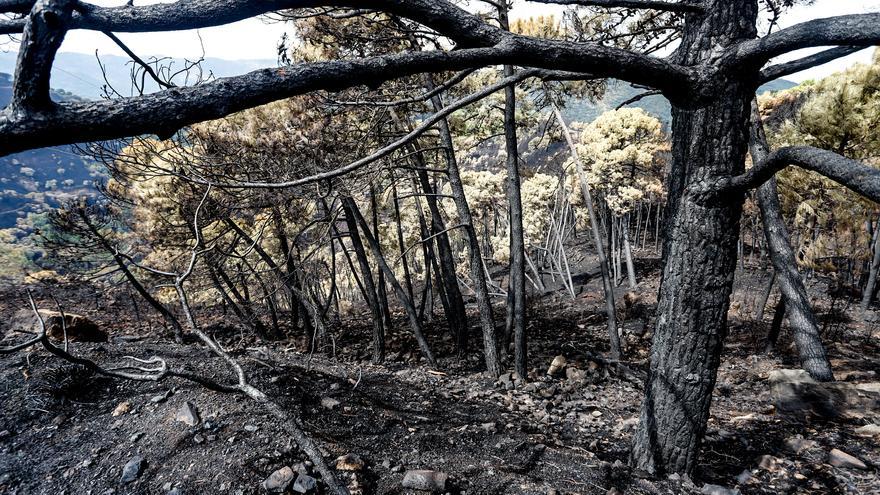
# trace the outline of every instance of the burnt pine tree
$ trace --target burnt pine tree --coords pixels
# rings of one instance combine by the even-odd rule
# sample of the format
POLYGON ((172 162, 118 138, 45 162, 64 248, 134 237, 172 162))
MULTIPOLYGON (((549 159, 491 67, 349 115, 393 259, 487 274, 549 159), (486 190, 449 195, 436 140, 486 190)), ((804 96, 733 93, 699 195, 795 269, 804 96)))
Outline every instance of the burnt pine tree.
MULTIPOLYGON (((374 85, 406 75, 500 65, 510 65, 579 73, 584 78, 612 77, 657 89, 673 103, 673 161, 671 169, 665 258, 646 394, 632 454, 633 465, 649 472, 692 471, 706 423, 724 336, 735 263, 743 191, 757 187, 788 164, 817 171, 873 199, 880 199, 880 179, 873 169, 826 151, 803 147, 778 149, 743 175, 749 135, 750 102, 763 78, 783 76, 839 57, 844 51, 835 49, 791 63, 763 69, 772 58, 801 48, 821 46, 868 46, 880 43, 880 13, 849 15, 809 21, 758 38, 759 0, 539 0, 543 3, 672 11, 684 17, 680 45, 667 59, 596 43, 541 39, 510 33, 446 0, 181 0, 172 3, 106 8, 75 0, 7 0, 0 2, 0 11, 14 15, 0 24, 0 32, 21 37, 12 100, 0 119, 0 155, 40 147, 147 134, 168 137, 184 126, 290 96, 361 85, 374 85), (84 29, 111 33, 172 31, 216 26, 279 10, 323 7, 376 10, 413 21, 449 40, 455 47, 440 42, 434 51, 406 52, 355 59, 303 63, 264 69, 191 87, 170 87, 153 94, 104 101, 54 103, 49 98, 49 77, 55 54, 68 30, 84 29)), ((383 157, 418 136, 414 134, 349 165, 275 186, 290 187, 332 179, 383 157)), ((425 130, 449 113, 438 113, 419 129, 425 130)))

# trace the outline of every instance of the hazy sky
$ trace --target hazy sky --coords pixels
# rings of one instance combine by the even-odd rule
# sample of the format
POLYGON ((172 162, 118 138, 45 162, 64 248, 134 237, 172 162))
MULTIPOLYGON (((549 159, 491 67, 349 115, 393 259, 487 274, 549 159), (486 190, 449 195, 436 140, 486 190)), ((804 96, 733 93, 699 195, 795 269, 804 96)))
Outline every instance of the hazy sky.
MULTIPOLYGON (((275 59, 278 40, 287 28, 282 24, 266 23, 259 19, 251 19, 233 24, 200 30, 206 56, 227 59, 275 59)), ((143 57, 154 55, 185 57, 197 57, 202 51, 196 31, 179 32, 138 34, 124 34, 119 35, 134 51, 143 57)), ((813 6, 796 8, 787 15, 783 25, 788 25, 812 19, 853 13, 880 12, 880 0, 817 0, 813 6)), ((93 54, 97 48, 101 53, 123 55, 122 51, 101 33, 79 30, 69 33, 60 50, 93 54)), ((850 65, 857 60, 866 61, 870 59, 871 49, 859 53, 833 63, 790 77, 796 80, 818 77, 850 65)), ((558 14, 563 8, 518 0, 513 14, 519 18, 544 14, 558 14)), ((124 0, 98 0, 91 3, 107 6, 124 5, 124 0)), ((165 4, 173 0, 160 0, 165 4)), ((802 52, 789 57, 802 56, 802 52)), ((138 0, 137 5, 147 3, 138 0)))

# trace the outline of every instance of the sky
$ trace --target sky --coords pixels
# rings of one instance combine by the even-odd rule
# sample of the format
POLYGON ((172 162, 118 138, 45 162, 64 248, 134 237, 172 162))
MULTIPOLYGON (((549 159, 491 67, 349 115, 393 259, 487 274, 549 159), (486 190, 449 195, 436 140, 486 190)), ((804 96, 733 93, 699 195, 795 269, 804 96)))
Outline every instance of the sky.
MULTIPOLYGON (((280 23, 268 23, 258 18, 222 26, 193 31, 135 34, 119 34, 120 38, 142 58, 154 55, 197 58, 202 52, 202 46, 206 56, 231 60, 250 59, 276 60, 276 48, 282 34, 290 28, 280 23)), ((808 20, 838 15, 871 12, 880 12, 880 0, 817 0, 813 5, 798 7, 789 12, 783 21, 783 27, 808 20)), ((68 34, 60 51, 94 54, 96 49, 102 54, 125 55, 120 48, 102 34, 91 31, 77 30, 68 34)), ((788 77, 796 81, 821 77, 859 61, 868 62, 873 51, 869 49, 821 67, 816 68, 788 77)), ((517 0, 512 15, 516 18, 561 13, 562 7, 517 0)), ((118 6, 124 4, 125 0, 94 0, 90 3, 106 6, 118 6)), ((796 58, 817 50, 808 50, 791 54, 777 61, 796 58)), ((169 3, 174 0, 147 1, 139 0, 136 5, 151 3, 169 3)))

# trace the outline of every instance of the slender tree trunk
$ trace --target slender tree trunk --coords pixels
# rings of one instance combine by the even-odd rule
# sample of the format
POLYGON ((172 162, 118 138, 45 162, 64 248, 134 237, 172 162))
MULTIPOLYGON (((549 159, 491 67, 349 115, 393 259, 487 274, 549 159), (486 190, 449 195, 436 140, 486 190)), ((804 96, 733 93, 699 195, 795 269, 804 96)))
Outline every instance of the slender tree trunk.
MULTIPOLYGON (((468 266, 479 316, 483 339, 484 358, 487 370, 491 376, 496 377, 500 375, 501 369, 498 357, 497 340, 492 308, 487 286, 487 281, 479 243, 470 208, 467 202, 450 131, 447 120, 443 119, 438 122, 438 127, 444 158, 446 162, 450 188, 460 222, 463 226, 468 248, 468 266)), ((444 107, 441 98, 436 95, 431 99, 433 110, 438 111, 444 107)), ((426 79, 426 86, 429 91, 435 88, 433 81, 429 75, 426 79)))
POLYGON ((780 334, 782 325, 786 312, 786 298, 782 295, 774 310, 774 314, 770 329, 768 333, 767 340, 765 347, 764 352, 768 354, 774 351, 780 334))
MULTIPOLYGON (((392 329, 393 325, 387 293, 387 286, 385 278, 385 272, 380 268, 377 272, 376 282, 378 298, 384 322, 385 329, 392 329)), ((382 251, 380 239, 381 239, 378 224, 378 208, 374 185, 370 184, 369 192, 372 222, 372 235, 377 241, 378 251, 378 255, 384 258, 384 254, 382 251)), ((364 225, 362 228, 370 230, 368 226, 364 225)))
POLYGON ((354 202, 349 198, 342 198, 342 204, 349 233, 349 238, 360 268, 364 294, 373 317, 373 345, 372 360, 376 363, 383 362, 385 354, 385 331, 382 314, 372 273, 359 232, 356 217, 350 205, 354 202))
MULTIPOLYGON (((522 211, 521 188, 519 169, 518 143, 516 125, 516 104, 515 85, 510 85, 505 88, 504 122, 507 178, 507 192, 509 205, 510 241, 510 271, 508 289, 513 295, 512 303, 507 309, 512 318, 514 341, 514 366, 516 373, 522 377, 527 378, 526 298, 525 289, 525 250, 522 211)), ((505 0, 498 4, 499 19, 501 28, 509 31, 508 8, 505 0)), ((505 65, 503 70, 505 78, 514 75, 513 66, 505 65)))
MULTIPOLYGON (((634 435, 632 461, 635 467, 653 474, 676 472, 692 473, 705 431, 723 343, 727 333, 727 316, 735 270, 743 197, 729 197, 707 202, 694 193, 698 186, 743 173, 748 141, 750 103, 758 83, 758 76, 739 73, 713 79, 711 99, 696 107, 675 106, 673 112, 673 163, 670 171, 667 234, 664 244, 664 266, 658 300, 657 319, 651 351, 651 360, 639 425, 634 435)), ((676 61, 684 65, 707 63, 719 51, 756 37, 757 0, 706 0, 704 12, 686 15, 681 43, 675 54, 676 61)))
MULTIPOLYGON (((812 310, 809 298, 797 267, 795 256, 781 211, 775 179, 771 179, 761 186, 757 192, 759 207, 771 261, 777 274, 779 286, 785 301, 785 308, 798 352, 801 365, 813 378, 819 381, 834 381, 832 369, 820 337, 818 323, 812 310)), ((755 164, 765 160, 769 152, 756 102, 755 100, 752 111, 752 138, 751 153, 755 164)))
POLYGON ((384 273, 396 294, 408 317, 411 328, 422 353, 428 363, 433 366, 436 362, 427 341, 422 333, 422 326, 418 318, 418 314, 412 302, 407 296, 405 291, 398 281, 393 271, 382 254, 379 244, 371 232, 369 226, 352 198, 345 196, 342 200, 346 210, 346 216, 350 213, 361 227, 365 238, 371 250, 379 265, 380 270, 384 273))
POLYGON ((629 214, 626 218, 622 227, 623 243, 623 248, 627 269, 628 281, 630 289, 636 288, 637 284, 633 259, 632 254, 632 250, 629 239, 629 214))
POLYGON ((94 224, 86 212, 80 211, 78 214, 89 230, 95 237, 106 252, 112 255, 118 267, 132 287, 158 312, 172 328, 174 337, 177 343, 183 343, 183 336, 182 327, 179 321, 172 312, 150 294, 128 267, 126 261, 110 243, 94 224))
POLYGON ((864 290, 862 299, 860 305, 861 312, 866 312, 871 304, 877 283, 878 268, 880 268, 880 236, 875 233, 872 245, 873 253, 872 261, 869 270, 869 275, 867 283, 864 290))
POLYGON ((611 276, 601 234, 591 195, 582 164, 570 132, 557 106, 553 104, 553 110, 573 157, 584 202, 588 211, 593 240, 596 247, 605 298, 607 329, 609 334, 610 352, 612 359, 620 359, 621 355, 620 337, 618 333, 614 297, 614 290, 611 280, 611 276))
MULTIPOLYGON (((414 165, 420 186, 425 195, 426 200, 431 217, 432 235, 436 236, 432 242, 436 242, 439 266, 438 281, 442 280, 444 297, 440 299, 444 306, 445 315, 452 333, 455 337, 457 350, 462 355, 467 349, 467 318, 465 305, 458 282, 453 254, 449 237, 437 197, 438 190, 432 182, 426 169, 427 165, 423 155, 419 151, 416 145, 410 147, 412 152, 410 159, 414 165)), ((404 128, 404 123, 391 111, 399 127, 404 128)), ((407 123, 405 128, 411 131, 411 126, 407 123)))
POLYGON ((755 320, 758 322, 762 322, 764 317, 765 310, 774 286, 776 282, 777 274, 775 270, 771 274, 771 276, 762 295, 757 308, 755 320))

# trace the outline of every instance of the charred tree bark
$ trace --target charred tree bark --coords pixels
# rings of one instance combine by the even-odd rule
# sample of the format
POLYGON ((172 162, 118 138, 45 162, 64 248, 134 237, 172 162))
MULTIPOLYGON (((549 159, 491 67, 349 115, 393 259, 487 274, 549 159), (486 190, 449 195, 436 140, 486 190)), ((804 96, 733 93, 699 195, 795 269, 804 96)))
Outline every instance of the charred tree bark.
POLYGON ((864 312, 868 310, 873 299, 877 283, 878 269, 880 269, 880 234, 875 233, 874 239, 872 243, 873 254, 871 264, 869 270, 869 276, 864 291, 860 306, 861 311, 864 312))
MULTIPOLYGON (((785 300, 783 314, 787 313, 793 336, 798 352, 801 365, 813 378, 819 381, 834 381, 833 372, 824 347, 821 341, 818 323, 812 310, 807 292, 797 268, 795 256, 781 211, 775 179, 771 179, 758 188, 757 195, 765 237, 780 289, 785 300)), ((767 158, 769 152, 756 102, 754 102, 752 112, 751 153, 755 163, 760 163, 767 158)), ((773 323, 781 325, 778 307, 773 323)))
POLYGON ((382 311, 378 300, 377 293, 371 270, 359 232, 355 216, 351 208, 353 201, 348 198, 342 198, 342 204, 349 233, 349 238, 360 268, 364 294, 373 317, 373 362, 379 363, 384 360, 385 348, 385 330, 382 311))
MULTIPOLYGON (((723 343, 727 330, 727 315, 735 270, 742 197, 726 197, 710 203, 698 200, 691 188, 742 173, 746 157, 751 100, 758 82, 757 75, 750 81, 747 74, 721 76, 713 85, 714 98, 699 108, 676 107, 673 111, 673 162, 670 173, 668 237, 664 247, 664 262, 645 398, 633 444, 632 461, 635 467, 654 474, 693 471, 706 426, 723 343)), ((756 37, 755 23, 758 11, 757 0, 709 0, 704 13, 687 15, 681 44, 675 57, 681 64, 694 65, 710 59, 719 50, 756 37)))
POLYGON ((379 266, 380 270, 384 273, 396 294, 408 317, 411 329, 423 355, 428 363, 432 366, 436 364, 433 354, 423 333, 421 323, 418 318, 417 310, 398 281, 393 271, 382 254, 378 241, 372 234, 366 221, 354 201, 351 197, 342 197, 347 216, 350 212, 361 227, 365 238, 379 266))
MULTIPOLYGON (((513 294, 512 300, 507 309, 512 326, 514 341, 514 369, 523 379, 527 378, 526 298, 525 289, 525 250, 522 211, 521 188, 516 120, 516 103, 515 84, 505 87, 504 124, 508 194, 510 234, 510 259, 508 291, 513 294)), ((501 28, 509 32, 508 10, 506 2, 500 2, 498 11, 501 28)), ((515 71, 511 65, 504 65, 504 77, 511 77, 515 71)))
MULTIPOLYGON (((500 363, 498 358, 497 339, 490 297, 488 291, 481 250, 473 220, 470 207, 466 199, 448 121, 444 118, 439 121, 437 126, 439 131, 443 154, 446 163, 450 187, 460 222, 464 230, 468 247, 468 263, 469 273, 473 284, 474 294, 479 316, 483 339, 484 358, 487 370, 493 377, 499 376, 501 372, 500 363)), ((432 106, 436 112, 444 107, 441 98, 435 95, 431 100, 432 106)), ((430 90, 434 90, 435 86, 432 79, 428 75, 426 87, 430 90)))

